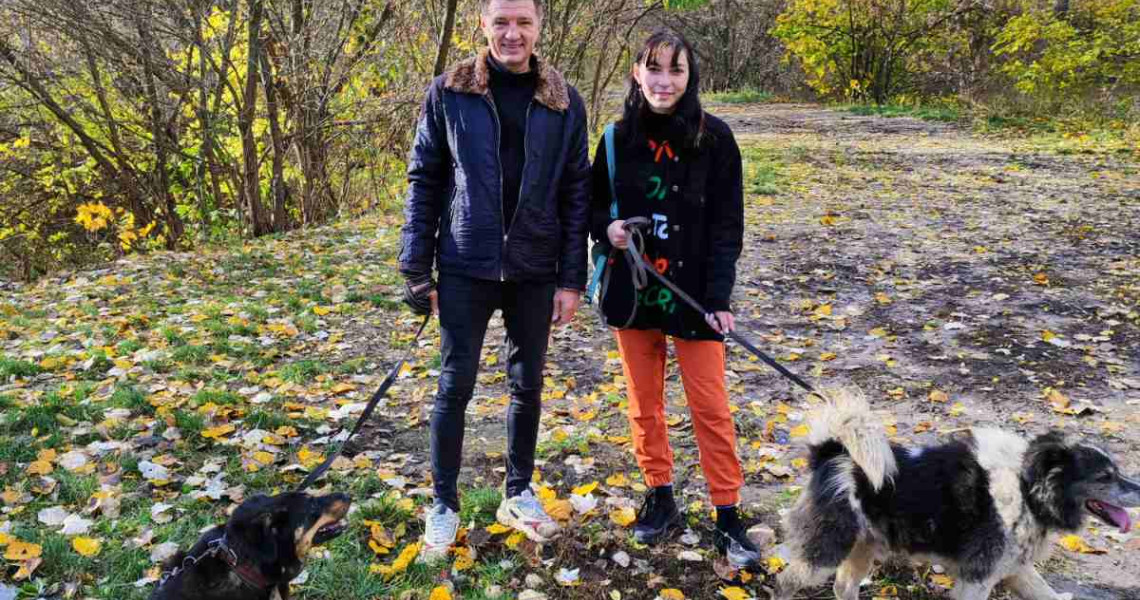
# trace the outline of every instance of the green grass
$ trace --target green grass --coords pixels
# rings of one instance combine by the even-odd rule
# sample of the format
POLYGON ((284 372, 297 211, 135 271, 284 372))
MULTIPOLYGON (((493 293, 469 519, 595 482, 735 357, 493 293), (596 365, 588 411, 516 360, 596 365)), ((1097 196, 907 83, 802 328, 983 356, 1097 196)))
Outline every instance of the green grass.
POLYGON ((742 154, 744 165, 745 190, 747 194, 756 195, 774 195, 779 193, 783 190, 785 178, 783 157, 779 151, 756 146, 748 146, 742 149, 742 154))
POLYGON ((280 378, 291 383, 301 384, 311 382, 316 376, 331 372, 331 368, 321 361, 309 360, 305 359, 285 366, 278 373, 280 378))
POLYGON ((466 524, 473 521, 480 527, 490 525, 496 521, 495 512, 502 500, 502 495, 497 489, 487 488, 478 488, 467 491, 463 494, 460 512, 460 522, 466 524))
POLYGON ((171 356, 174 361, 187 364, 198 365, 206 364, 209 360, 210 348, 206 346, 192 345, 183 345, 178 347, 173 351, 171 356))
POLYGON ((0 382, 5 381, 11 377, 24 378, 35 376, 41 372, 41 368, 37 365, 30 362, 4 357, 0 359, 0 382))
POLYGON ((704 94, 704 99, 714 102, 728 104, 748 104, 763 103, 771 101, 773 97, 771 93, 753 88, 746 88, 738 90, 734 90, 704 94))
POLYGON ((929 121, 950 122, 957 122, 962 119, 961 111, 955 107, 943 106, 899 105, 886 104, 884 105, 849 105, 842 108, 848 112, 862 116, 901 117, 910 117, 929 121))

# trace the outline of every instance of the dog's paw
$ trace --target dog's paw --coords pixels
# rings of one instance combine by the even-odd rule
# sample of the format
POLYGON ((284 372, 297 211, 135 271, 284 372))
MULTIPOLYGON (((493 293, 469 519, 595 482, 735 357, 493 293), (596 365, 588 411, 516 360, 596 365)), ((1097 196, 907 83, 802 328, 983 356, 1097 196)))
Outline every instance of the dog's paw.
POLYGON ((1062 593, 1056 595, 1056 600, 1073 600, 1075 596, 1071 593, 1062 593))

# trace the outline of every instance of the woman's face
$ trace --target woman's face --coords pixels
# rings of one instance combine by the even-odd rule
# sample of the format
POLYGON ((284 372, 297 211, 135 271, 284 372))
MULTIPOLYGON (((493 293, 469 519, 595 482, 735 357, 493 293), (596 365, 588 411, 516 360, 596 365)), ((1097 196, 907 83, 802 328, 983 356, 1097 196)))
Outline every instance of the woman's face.
POLYGON ((686 50, 680 50, 677 56, 675 66, 672 61, 674 49, 670 46, 660 46, 642 62, 635 64, 633 75, 652 111, 661 114, 671 114, 676 108, 687 87, 689 79, 689 62, 686 50))

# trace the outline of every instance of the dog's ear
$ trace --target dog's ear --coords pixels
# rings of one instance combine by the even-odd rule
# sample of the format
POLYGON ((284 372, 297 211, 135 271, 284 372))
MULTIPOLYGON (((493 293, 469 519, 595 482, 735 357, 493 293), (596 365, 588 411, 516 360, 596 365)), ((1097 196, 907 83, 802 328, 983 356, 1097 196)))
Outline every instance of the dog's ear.
POLYGON ((278 555, 277 530, 284 508, 272 498, 259 495, 246 500, 234 513, 227 524, 227 538, 231 546, 247 559, 260 565, 266 565, 276 562, 278 555))
POLYGON ((1076 472, 1076 455, 1061 433, 1053 431, 1039 436, 1031 442, 1025 456, 1023 476, 1023 490, 1032 512, 1047 526, 1070 530, 1079 527, 1082 512, 1069 493, 1070 484, 1076 472))

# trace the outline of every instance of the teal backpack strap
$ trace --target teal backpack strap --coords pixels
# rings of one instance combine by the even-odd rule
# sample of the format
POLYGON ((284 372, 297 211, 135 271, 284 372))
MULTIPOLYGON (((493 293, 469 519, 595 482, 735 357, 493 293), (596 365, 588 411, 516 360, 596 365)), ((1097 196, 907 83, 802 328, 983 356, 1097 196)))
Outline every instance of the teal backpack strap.
POLYGON ((615 184, 616 169, 614 132, 615 128, 615 124, 611 123, 606 126, 604 134, 609 181, 611 196, 610 218, 613 219, 618 219, 618 203, 615 184))
MULTIPOLYGON (((616 171, 614 132, 615 127, 613 123, 609 123, 604 130, 604 137, 609 183, 611 195, 610 215, 611 219, 618 219, 618 208, 615 181, 616 171)), ((606 242, 597 242, 594 247, 599 251, 595 252, 594 263, 594 270, 587 290, 586 299, 588 303, 594 299, 608 260, 608 252, 600 252, 601 248, 597 245, 606 242)))

